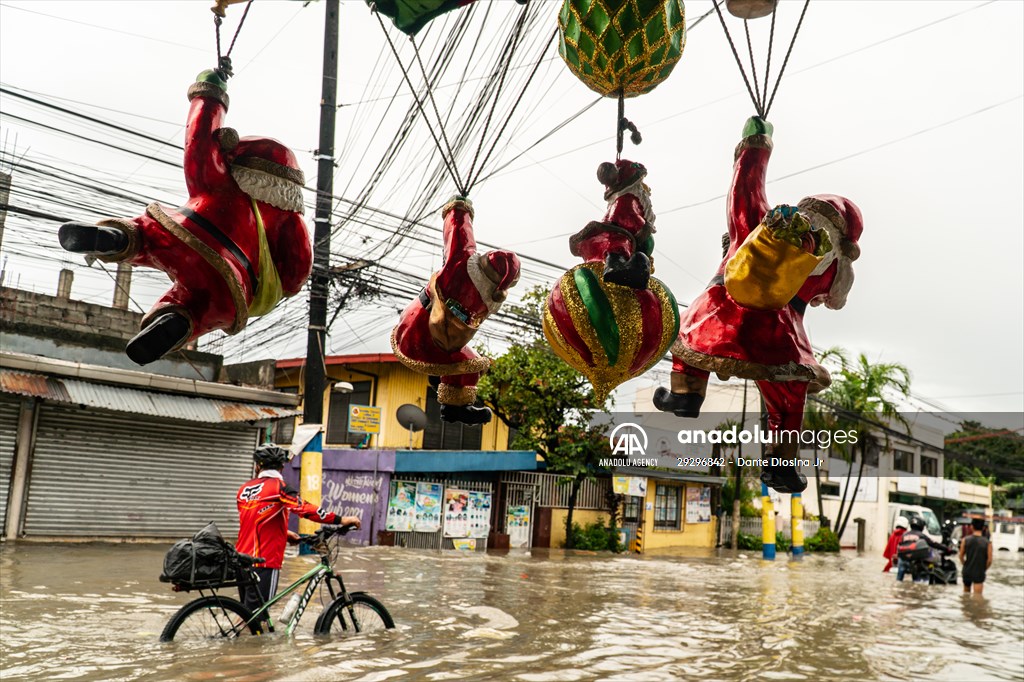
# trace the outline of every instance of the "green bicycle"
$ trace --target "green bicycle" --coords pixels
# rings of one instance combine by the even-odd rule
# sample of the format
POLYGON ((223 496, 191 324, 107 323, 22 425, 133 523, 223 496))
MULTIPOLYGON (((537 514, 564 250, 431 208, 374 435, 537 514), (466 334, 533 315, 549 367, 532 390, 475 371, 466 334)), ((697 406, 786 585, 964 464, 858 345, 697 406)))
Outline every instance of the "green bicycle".
POLYGON ((167 623, 160 637, 163 642, 218 638, 236 638, 248 633, 259 636, 263 620, 267 622, 269 631, 274 632, 274 624, 269 615, 269 608, 304 587, 293 613, 286 620, 286 632, 289 636, 294 632, 307 606, 320 586, 326 584, 330 597, 314 628, 315 634, 349 636, 360 633, 395 628, 393 618, 382 603, 364 592, 349 592, 331 563, 340 549, 337 538, 351 530, 349 526, 322 527, 312 535, 301 536, 300 540, 308 544, 320 557, 320 562, 295 582, 253 612, 236 599, 218 594, 216 590, 251 584, 257 580, 251 566, 263 560, 238 553, 235 558, 240 565, 239 579, 207 586, 174 585, 175 591, 198 591, 201 596, 178 610, 167 623))

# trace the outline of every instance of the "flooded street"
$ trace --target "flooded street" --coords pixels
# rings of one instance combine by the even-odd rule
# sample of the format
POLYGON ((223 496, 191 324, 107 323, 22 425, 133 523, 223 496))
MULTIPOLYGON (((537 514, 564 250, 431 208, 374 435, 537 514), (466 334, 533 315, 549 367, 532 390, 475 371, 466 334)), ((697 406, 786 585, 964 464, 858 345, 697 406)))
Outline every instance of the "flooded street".
MULTIPOLYGON (((755 553, 717 555, 702 551, 643 557, 536 552, 531 554, 441 553, 382 547, 351 549, 337 562, 350 589, 366 591, 382 600, 397 621, 397 630, 349 640, 330 640, 311 634, 321 605, 312 602, 293 638, 278 634, 185 646, 157 641, 167 619, 192 597, 157 581, 166 545, 57 545, 6 543, 0 549, 0 675, 4 679, 171 680, 592 680, 761 680, 877 679, 908 680, 1024 680, 1024 555, 997 555, 982 598, 962 596, 962 588, 895 583, 894 574, 882 574, 880 557, 808 557, 802 562, 762 562, 755 553)), ((282 580, 299 577, 313 558, 287 559, 282 580)))

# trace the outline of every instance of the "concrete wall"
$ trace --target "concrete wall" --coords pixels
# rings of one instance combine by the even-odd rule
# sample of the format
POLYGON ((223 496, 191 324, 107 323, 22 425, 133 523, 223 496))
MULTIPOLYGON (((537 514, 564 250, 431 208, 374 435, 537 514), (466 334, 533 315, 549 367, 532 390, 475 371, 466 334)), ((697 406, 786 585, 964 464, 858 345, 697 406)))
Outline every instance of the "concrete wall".
MULTIPOLYGON (((553 508, 551 516, 551 548, 560 548, 564 546, 566 539, 566 525, 567 509, 561 508, 553 508)), ((599 521, 607 526, 609 519, 609 513, 595 510, 585 510, 575 509, 573 515, 573 523, 578 524, 581 528, 599 521)))
MULTIPOLYGON (((99 366, 133 370, 141 369, 124 354, 124 346, 140 329, 143 314, 75 300, 0 286, 0 326, 4 350, 99 366)), ((163 375, 219 382, 222 365, 220 356, 192 351, 184 351, 147 365, 144 371, 163 375)))

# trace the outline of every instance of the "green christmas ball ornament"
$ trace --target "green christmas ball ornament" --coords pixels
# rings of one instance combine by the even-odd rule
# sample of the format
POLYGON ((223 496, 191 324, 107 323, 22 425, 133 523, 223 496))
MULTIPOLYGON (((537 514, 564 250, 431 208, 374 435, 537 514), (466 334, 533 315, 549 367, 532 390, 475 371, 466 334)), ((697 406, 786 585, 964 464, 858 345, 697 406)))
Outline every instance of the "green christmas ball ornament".
POLYGON ((681 57, 685 44, 685 13, 682 0, 564 0, 559 16, 560 39, 559 52, 571 71, 590 88, 604 96, 617 96, 621 91, 626 98, 647 93, 659 85, 670 73, 681 57))

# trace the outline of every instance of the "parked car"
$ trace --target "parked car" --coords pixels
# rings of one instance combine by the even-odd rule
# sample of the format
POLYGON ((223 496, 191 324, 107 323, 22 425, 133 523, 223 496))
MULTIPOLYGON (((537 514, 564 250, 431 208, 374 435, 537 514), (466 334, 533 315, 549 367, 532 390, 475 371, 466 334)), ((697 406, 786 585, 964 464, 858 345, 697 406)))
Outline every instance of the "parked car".
POLYGON ((1024 551, 1024 524, 998 520, 993 522, 992 526, 991 539, 993 549, 997 551, 1008 551, 1013 552, 1024 551))

